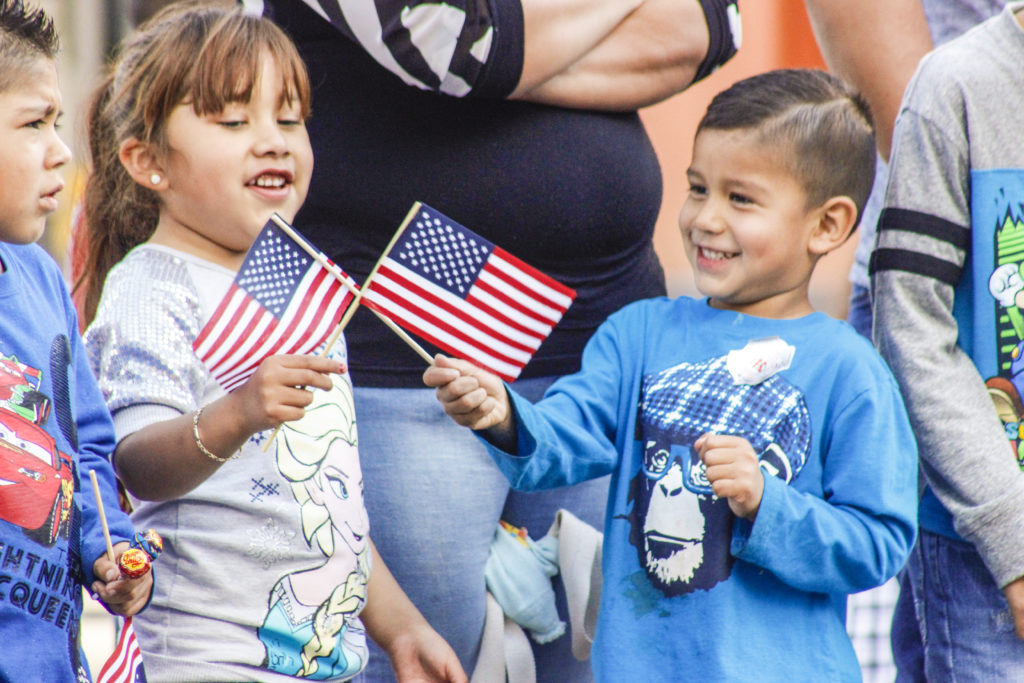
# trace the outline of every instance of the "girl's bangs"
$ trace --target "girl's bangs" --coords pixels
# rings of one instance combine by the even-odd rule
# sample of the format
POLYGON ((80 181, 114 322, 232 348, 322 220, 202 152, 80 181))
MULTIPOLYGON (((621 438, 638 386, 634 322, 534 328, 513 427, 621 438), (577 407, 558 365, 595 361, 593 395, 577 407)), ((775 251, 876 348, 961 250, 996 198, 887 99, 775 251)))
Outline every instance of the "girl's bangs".
POLYGON ((191 83, 185 98, 199 115, 218 113, 231 103, 248 102, 251 98, 263 58, 268 55, 278 65, 282 79, 282 101, 291 104, 298 101, 303 118, 309 117, 311 96, 307 72, 299 54, 290 41, 277 27, 258 17, 234 15, 228 18, 210 34, 198 55, 191 83))

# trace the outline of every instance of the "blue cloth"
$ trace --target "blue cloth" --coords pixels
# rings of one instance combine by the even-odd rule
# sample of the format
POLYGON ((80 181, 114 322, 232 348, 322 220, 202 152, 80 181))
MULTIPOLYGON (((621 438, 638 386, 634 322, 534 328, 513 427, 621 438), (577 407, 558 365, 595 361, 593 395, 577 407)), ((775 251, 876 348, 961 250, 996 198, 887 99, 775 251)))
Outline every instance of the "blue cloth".
POLYGON ((490 451, 514 487, 529 490, 570 484, 606 474, 613 476, 604 527, 602 604, 592 658, 597 680, 663 680, 666 671, 697 671, 708 680, 794 681, 799 680, 860 681, 860 669, 844 627, 846 594, 882 584, 902 567, 915 537, 917 499, 916 448, 895 382, 868 342, 843 323, 818 313, 792 320, 762 319, 712 308, 702 299, 651 300, 626 307, 600 328, 584 352, 582 372, 556 382, 537 406, 511 393, 518 418, 519 455, 490 451), (765 490, 755 524, 733 518, 726 501, 699 492, 699 469, 689 445, 703 432, 742 434, 764 455, 765 490), (731 383, 722 359, 752 341, 777 336, 795 348, 792 365, 754 386, 731 383))
POLYGON ((78 643, 83 587, 95 581, 92 565, 107 550, 88 471, 96 471, 113 542, 128 541, 133 535, 132 525, 118 507, 114 475, 107 459, 115 444, 112 424, 87 361, 78 331, 77 317, 58 266, 39 246, 0 244, 4 271, 0 275, 0 420, 0 476, 6 485, 0 488, 0 642, 4 651, 0 661, 0 681, 78 681, 89 672, 78 643))
POLYGON ((894 658, 899 668, 897 683, 933 681, 956 681, 960 683, 986 683, 992 681, 1019 681, 1024 667, 1024 651, 1015 633, 1013 620, 1006 602, 973 545, 922 529, 906 569, 901 575, 901 592, 897 605, 893 631, 894 658), (925 651, 921 639, 927 638, 929 646, 925 651))
MULTIPOLYGON (((473 433, 454 424, 443 412, 432 389, 393 389, 357 387, 354 393, 359 425, 361 461, 374 542, 395 578, 430 623, 451 645, 468 673, 475 667, 485 616, 485 567, 495 528, 501 518, 515 526, 526 527, 534 538, 547 532, 558 509, 565 508, 584 521, 599 529, 603 519, 609 479, 604 478, 564 489, 534 493, 513 492, 473 433), (402 410, 402 421, 395 420, 396 410, 402 410)), ((571 639, 565 636, 543 645, 531 640, 539 681, 580 683, 592 680, 590 663, 576 661, 571 653, 571 639)), ((362 679, 368 683, 394 680, 387 656, 370 641, 371 654, 362 679)), ((552 379, 519 379, 514 385, 527 396, 539 399, 552 379)), ((560 619, 569 620, 559 576, 553 579, 560 619)))
POLYGON ((485 571, 485 580, 489 591, 503 610, 504 614, 528 631, 537 643, 547 643, 563 635, 566 627, 565 622, 559 619, 551 579, 559 573, 558 558, 558 538, 548 535, 537 541, 519 535, 499 525, 495 533, 485 571))

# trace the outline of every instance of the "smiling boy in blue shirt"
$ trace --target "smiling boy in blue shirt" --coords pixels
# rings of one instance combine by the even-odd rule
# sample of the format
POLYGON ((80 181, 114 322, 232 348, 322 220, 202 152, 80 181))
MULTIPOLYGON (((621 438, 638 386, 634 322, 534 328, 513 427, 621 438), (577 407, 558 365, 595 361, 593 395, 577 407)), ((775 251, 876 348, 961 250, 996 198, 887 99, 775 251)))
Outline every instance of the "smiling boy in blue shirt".
POLYGON ((742 80, 714 98, 698 128, 688 177, 691 189, 679 217, 683 240, 702 298, 652 299, 628 306, 609 318, 588 343, 579 373, 558 381, 536 405, 524 400, 493 376, 463 361, 438 356, 423 376, 453 420, 477 431, 514 487, 531 490, 560 486, 611 473, 612 481, 605 520, 601 606, 592 654, 597 680, 679 680, 690 672, 704 680, 860 681, 860 668, 844 627, 846 595, 884 583, 902 567, 916 536, 916 447, 895 382, 869 343, 844 323, 812 310, 807 285, 818 259, 847 241, 873 182, 874 142, 870 113, 860 97, 839 80, 819 70, 778 70, 742 80))

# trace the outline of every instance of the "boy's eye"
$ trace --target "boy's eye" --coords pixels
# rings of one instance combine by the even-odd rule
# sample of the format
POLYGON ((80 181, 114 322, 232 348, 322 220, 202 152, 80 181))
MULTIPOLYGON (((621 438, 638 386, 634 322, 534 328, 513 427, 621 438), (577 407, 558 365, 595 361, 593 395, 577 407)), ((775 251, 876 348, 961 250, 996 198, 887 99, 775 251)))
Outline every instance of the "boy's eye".
POLYGON ((731 202, 741 204, 747 204, 754 203, 752 199, 744 195, 737 193, 730 193, 729 198, 731 202))
POLYGON ((691 182, 689 192, 693 196, 703 196, 707 194, 707 190, 705 186, 691 182))
POLYGON ((60 130, 61 126, 60 122, 44 119, 38 119, 25 124, 25 126, 34 130, 43 130, 51 127, 55 130, 60 130))
POLYGON ((244 120, 229 119, 217 121, 219 122, 217 123, 223 127, 230 128, 236 128, 240 127, 245 124, 244 120))
POLYGON ((290 127, 299 126, 303 125, 303 120, 296 118, 284 118, 278 120, 278 125, 290 127))

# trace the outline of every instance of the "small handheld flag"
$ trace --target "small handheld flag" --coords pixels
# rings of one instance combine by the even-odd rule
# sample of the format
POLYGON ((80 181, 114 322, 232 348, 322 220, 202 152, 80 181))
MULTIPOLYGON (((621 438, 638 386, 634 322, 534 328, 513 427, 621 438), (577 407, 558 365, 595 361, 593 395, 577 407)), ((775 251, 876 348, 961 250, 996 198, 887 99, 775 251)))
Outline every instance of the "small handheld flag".
POLYGON ((105 663, 96 678, 96 683, 142 683, 146 681, 140 649, 136 640, 132 624, 132 618, 128 617, 123 621, 120 633, 115 649, 105 663))
POLYGON ((573 291, 432 208, 420 203, 377 265, 363 289, 362 301, 366 306, 452 354, 472 362, 508 381, 514 380, 575 298, 573 291))
POLYGON ((229 392, 247 381, 266 357, 277 354, 309 354, 326 340, 338 325, 358 286, 350 277, 290 228, 286 232, 280 224, 288 225, 276 213, 255 240, 225 297, 193 343, 193 349, 219 383, 229 392))

